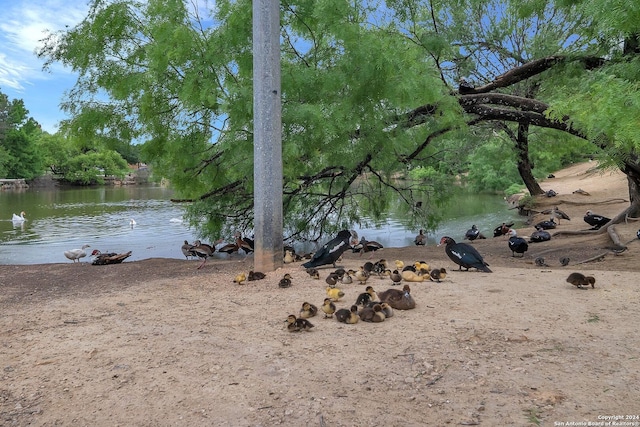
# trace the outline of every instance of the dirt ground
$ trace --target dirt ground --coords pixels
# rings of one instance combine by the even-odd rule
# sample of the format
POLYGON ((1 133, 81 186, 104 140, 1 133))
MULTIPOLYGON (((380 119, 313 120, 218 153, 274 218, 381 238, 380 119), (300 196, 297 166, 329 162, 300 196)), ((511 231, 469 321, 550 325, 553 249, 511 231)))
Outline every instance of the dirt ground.
MULTIPOLYGON (((195 260, 153 259, 106 266, 63 264, 0 266, 0 426, 311 426, 576 425, 640 425, 639 301, 640 241, 634 237, 640 223, 629 222, 615 227, 623 242, 630 242, 627 250, 618 256, 608 251, 608 235, 554 237, 550 242, 531 244, 523 259, 512 257, 504 237, 473 242, 491 266, 493 273, 458 271, 440 246, 385 248, 370 257, 347 253, 339 265, 356 269, 367 260, 427 261, 432 267, 445 267, 449 274, 443 282, 411 283, 411 292, 418 305, 414 310, 398 311, 382 323, 343 324, 320 315, 310 319, 315 326, 310 332, 288 333, 284 322, 288 314, 297 314, 304 300, 320 306, 325 296, 325 276, 333 267, 322 268, 320 282, 309 277, 299 263, 287 264, 263 280, 240 285, 232 283, 236 273, 252 270, 252 258, 235 255, 224 261, 210 261, 199 271, 195 260), (564 281, 575 270, 596 277, 595 289, 580 290, 564 281), (287 271, 293 278, 293 286, 283 289, 276 285, 287 271), (542 254, 550 267, 537 267, 532 260, 542 254), (558 263, 562 255, 572 260, 565 268, 558 263), (598 261, 578 264, 603 253, 598 261)), ((562 221, 559 230, 587 230, 582 218, 587 208, 612 217, 628 205, 628 192, 624 175, 593 172, 589 163, 562 170, 542 185, 559 193, 555 198, 540 198, 540 211, 555 204, 571 216, 571 221, 562 221), (591 195, 573 194, 579 188, 591 195)), ((355 283, 341 286, 346 295, 337 307, 349 307, 366 287, 355 283)), ((392 287, 389 278, 371 277, 367 283, 379 292, 392 287)), ((533 231, 533 227, 517 231, 523 236, 533 231)))

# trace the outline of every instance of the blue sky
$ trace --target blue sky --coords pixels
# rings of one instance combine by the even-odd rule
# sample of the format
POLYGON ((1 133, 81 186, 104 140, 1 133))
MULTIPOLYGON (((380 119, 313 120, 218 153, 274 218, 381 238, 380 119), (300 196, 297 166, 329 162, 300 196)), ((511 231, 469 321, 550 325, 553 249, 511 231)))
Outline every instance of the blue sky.
POLYGON ((46 36, 46 31, 55 31, 64 29, 65 25, 74 26, 86 16, 88 9, 87 0, 0 0, 0 53, 0 91, 12 99, 22 99, 31 116, 42 125, 43 130, 54 134, 57 130, 57 123, 66 117, 59 107, 65 92, 73 87, 77 76, 56 63, 49 71, 42 71, 43 62, 34 54, 41 44, 40 40, 46 36))

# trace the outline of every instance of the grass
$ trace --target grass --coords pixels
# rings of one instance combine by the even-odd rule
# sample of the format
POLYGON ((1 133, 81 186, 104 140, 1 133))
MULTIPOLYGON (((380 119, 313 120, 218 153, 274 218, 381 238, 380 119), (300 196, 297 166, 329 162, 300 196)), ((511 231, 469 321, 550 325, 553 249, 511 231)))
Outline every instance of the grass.
POLYGON ((541 420, 539 417, 538 409, 536 408, 525 409, 524 412, 525 416, 528 422, 535 425, 540 426, 541 422, 541 420))
POLYGON ((595 323, 600 321, 601 320, 598 315, 594 313, 590 313, 589 316, 589 318, 587 320, 588 323, 595 323))

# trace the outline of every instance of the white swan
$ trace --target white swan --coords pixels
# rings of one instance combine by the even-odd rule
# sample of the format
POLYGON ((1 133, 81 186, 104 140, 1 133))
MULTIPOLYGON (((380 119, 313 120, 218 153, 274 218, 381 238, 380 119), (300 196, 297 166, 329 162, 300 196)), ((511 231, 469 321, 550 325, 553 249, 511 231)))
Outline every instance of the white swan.
POLYGON ((84 249, 91 247, 87 244, 84 244, 81 249, 75 249, 69 250, 64 252, 65 257, 66 257, 74 262, 76 261, 80 262, 79 259, 86 256, 87 254, 84 249))
POLYGON ((136 219, 131 218, 129 222, 131 228, 135 228, 133 227, 138 223, 134 220, 136 219))
POLYGON ((25 213, 23 210, 20 214, 21 215, 17 215, 14 213, 13 212, 12 221, 17 222, 22 222, 26 221, 26 218, 24 217, 25 213))

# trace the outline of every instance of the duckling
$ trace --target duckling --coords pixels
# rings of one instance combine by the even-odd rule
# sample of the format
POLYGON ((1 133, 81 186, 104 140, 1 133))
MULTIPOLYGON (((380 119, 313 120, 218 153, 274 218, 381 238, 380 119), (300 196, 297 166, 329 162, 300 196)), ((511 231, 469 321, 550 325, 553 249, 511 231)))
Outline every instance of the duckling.
POLYGON ((318 310, 316 306, 310 303, 306 302, 304 302, 301 309, 299 313, 299 316, 304 319, 309 318, 316 316, 318 310))
POLYGON ((373 264, 373 266, 372 271, 375 273, 380 274, 384 272, 387 268, 387 263, 386 259, 381 259, 373 264))
POLYGON ((333 317, 333 315, 336 311, 336 306, 333 302, 331 298, 325 298, 322 307, 321 305, 321 309, 325 314, 324 318, 328 318, 333 317))
POLYGON ((285 250, 284 260, 283 258, 283 260, 285 264, 291 263, 295 261, 295 258, 293 252, 290 250, 285 250))
POLYGON ((572 284, 580 289, 587 289, 590 284, 592 288, 595 288, 595 278, 592 276, 585 276, 580 273, 575 272, 570 274, 566 281, 567 282, 572 284), (586 286, 587 288, 582 287, 586 286))
POLYGON ((560 264, 563 266, 567 266, 569 264, 570 260, 570 258, 568 257, 561 257, 559 260, 560 264))
POLYGON ((423 274, 426 274, 430 272, 430 265, 423 261, 417 261, 414 263, 415 269, 416 267, 416 272, 423 274))
POLYGON ((359 295, 355 303, 356 306, 362 305, 363 306, 367 306, 371 301, 371 296, 369 293, 365 292, 360 294, 359 295))
POLYGON ((305 331, 309 331, 315 326, 310 322, 303 318, 296 318, 295 315, 289 315, 286 321, 288 331, 292 332, 305 331))
POLYGON ((360 318, 358 314, 358 308, 356 305, 352 305, 350 309, 343 308, 338 310, 335 314, 338 321, 344 323, 350 324, 354 324, 358 322, 360 318))
POLYGON ((346 271, 344 268, 337 268, 333 273, 337 276, 338 280, 342 280, 342 279, 347 272, 346 271))
POLYGON ((292 278, 290 274, 288 273, 284 275, 284 276, 280 281, 278 285, 281 288, 286 288, 291 287, 292 283, 292 278))
POLYGON ((370 274, 373 270, 374 268, 374 264, 371 262, 366 262, 365 264, 361 266, 361 269, 370 274))
POLYGON ((243 285, 244 283, 247 279, 246 275, 244 272, 235 276, 233 282, 238 284, 239 285, 243 285))
POLYGON ((395 260, 394 263, 396 267, 396 269, 401 271, 404 267, 405 265, 403 261, 399 260, 395 260))
POLYGON ((351 275, 347 272, 345 272, 341 280, 341 283, 345 284, 349 284, 353 283, 353 279, 351 275))
POLYGON ((355 272, 355 279, 361 284, 365 284, 368 279, 369 279, 370 275, 370 273, 366 271, 362 266, 360 269, 355 272))
POLYGON ((309 275, 312 278, 318 280, 320 279, 320 276, 318 270, 315 268, 310 268, 306 269, 306 271, 309 275))
POLYGON ((425 278, 424 276, 410 270, 403 270, 401 274, 402 279, 407 282, 423 282, 425 278))
POLYGON ((383 312, 386 318, 389 318, 393 316, 394 314, 393 308, 388 304, 384 302, 380 304, 383 312))
POLYGON ((392 282, 393 285, 399 285, 402 280, 402 276, 397 269, 391 273, 390 278, 392 282))
POLYGON ((261 280, 265 278, 266 276, 264 273, 256 271, 249 271, 248 276, 248 280, 251 281, 261 280))
POLYGON ((380 301, 377 294, 376 293, 372 286, 366 286, 368 287, 364 290, 371 296, 371 301, 375 301, 379 302, 380 301))
POLYGON ((366 322, 381 322, 385 320, 385 316, 382 310, 381 303, 377 303, 370 307, 366 307, 359 311, 359 315, 362 320, 366 322))
POLYGON ((390 277, 392 273, 390 269, 385 269, 383 272, 379 273, 379 278, 382 279, 390 277))
POLYGON ((338 281, 338 276, 334 273, 329 273, 329 274, 325 280, 328 285, 332 287, 336 285, 338 281))
POLYGON ((445 268, 436 268, 431 271, 430 276, 429 275, 430 280, 440 283, 446 276, 447 273, 445 268))
POLYGON ((332 287, 331 286, 326 288, 326 292, 329 297, 333 301, 335 302, 340 301, 341 298, 345 296, 344 292, 338 288, 332 287))

